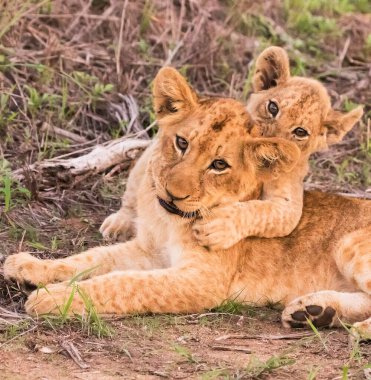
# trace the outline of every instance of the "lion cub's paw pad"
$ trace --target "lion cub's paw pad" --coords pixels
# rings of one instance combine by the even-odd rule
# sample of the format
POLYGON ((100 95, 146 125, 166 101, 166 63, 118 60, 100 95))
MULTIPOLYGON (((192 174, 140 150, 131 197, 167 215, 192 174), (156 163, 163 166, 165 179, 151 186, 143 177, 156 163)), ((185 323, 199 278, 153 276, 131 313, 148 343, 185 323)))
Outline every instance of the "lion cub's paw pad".
POLYGON ((282 321, 285 327, 298 328, 302 328, 309 325, 308 320, 312 322, 315 327, 327 327, 333 325, 337 315, 336 311, 333 307, 329 306, 325 308, 319 305, 311 305, 305 306, 303 305, 300 309, 290 313, 284 312, 282 317, 282 321))

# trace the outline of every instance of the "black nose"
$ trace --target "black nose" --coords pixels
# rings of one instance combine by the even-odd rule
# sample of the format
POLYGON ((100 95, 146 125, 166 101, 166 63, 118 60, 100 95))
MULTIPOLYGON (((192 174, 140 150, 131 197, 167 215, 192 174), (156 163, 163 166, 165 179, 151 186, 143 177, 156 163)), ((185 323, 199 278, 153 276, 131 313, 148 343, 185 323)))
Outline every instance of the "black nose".
POLYGON ((169 197, 171 200, 171 202, 183 200, 187 199, 190 196, 188 195, 184 197, 177 197, 170 192, 166 189, 166 192, 169 197))

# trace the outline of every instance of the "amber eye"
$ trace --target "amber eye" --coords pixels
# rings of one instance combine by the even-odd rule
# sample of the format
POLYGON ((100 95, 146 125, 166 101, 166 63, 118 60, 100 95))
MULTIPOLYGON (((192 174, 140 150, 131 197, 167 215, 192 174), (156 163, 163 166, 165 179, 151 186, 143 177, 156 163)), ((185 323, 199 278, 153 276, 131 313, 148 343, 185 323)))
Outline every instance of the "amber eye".
POLYGON ((277 104, 278 103, 274 103, 276 102, 270 100, 268 104, 267 108, 270 114, 274 117, 278 114, 279 110, 279 108, 277 104))
POLYGON ((185 139, 177 135, 176 138, 176 144, 177 148, 181 150, 183 154, 187 149, 188 147, 188 141, 185 139))
POLYGON ((231 166, 225 161, 220 159, 216 159, 218 160, 215 160, 211 163, 210 168, 215 170, 218 171, 223 171, 231 166))
POLYGON ((310 135, 309 134, 305 129, 304 129, 300 127, 299 127, 294 130, 293 131, 294 135, 299 138, 304 138, 310 135))

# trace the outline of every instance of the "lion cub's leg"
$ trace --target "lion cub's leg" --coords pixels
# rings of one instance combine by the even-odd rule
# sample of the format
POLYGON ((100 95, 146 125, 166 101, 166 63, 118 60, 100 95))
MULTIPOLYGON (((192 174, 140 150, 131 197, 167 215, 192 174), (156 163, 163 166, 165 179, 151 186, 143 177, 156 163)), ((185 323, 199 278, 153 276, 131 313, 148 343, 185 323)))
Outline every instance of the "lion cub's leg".
POLYGON ((308 324, 307 319, 311 320, 314 326, 319 327, 324 327, 341 326, 340 319, 349 322, 361 321, 371 316, 371 296, 363 292, 350 293, 340 292, 328 290, 329 291, 321 291, 298 297, 286 306, 282 314, 282 322, 285 327, 303 327, 308 324))
POLYGON ((7 258, 4 264, 4 274, 5 278, 16 281, 19 283, 26 283, 36 285, 63 281, 68 280, 80 274, 79 278, 86 278, 106 273, 115 270, 139 269, 142 270, 153 268, 153 264, 149 255, 142 250, 136 240, 131 241, 110 246, 92 248, 83 253, 71 256, 66 258, 53 260, 41 260, 25 252, 12 255, 7 258))
POLYGON ((120 209, 116 212, 108 216, 103 222, 99 230, 102 235, 104 239, 117 239, 121 241, 126 241, 132 239, 136 234, 135 224, 136 212, 136 195, 128 190, 124 194, 122 201, 122 205, 120 209))
POLYGON ((122 203, 121 207, 117 212, 110 215, 103 222, 99 230, 105 239, 111 238, 115 239, 118 238, 122 241, 125 241, 136 236, 135 219, 137 215, 137 198, 138 188, 140 183, 144 177, 145 170, 152 153, 153 147, 152 149, 153 144, 147 148, 133 168, 128 178, 125 192, 122 198, 122 203))
POLYGON ((359 340, 361 341, 368 340, 366 341, 371 341, 371 317, 361 322, 354 323, 352 328, 351 331, 354 338, 359 340))
POLYGON ((187 267, 161 269, 146 271, 117 271, 72 284, 66 282, 62 283, 47 285, 45 289, 39 289, 31 293, 26 305, 26 311, 31 314, 59 313, 66 303, 71 301, 70 314, 76 313, 81 314, 85 312, 86 296, 91 301, 98 313, 105 314, 114 314, 121 315, 131 313, 159 312, 164 313, 197 312, 217 306, 226 298, 227 288, 223 271, 217 272, 213 266, 207 264, 200 266, 193 262, 189 262, 187 267))
POLYGON ((340 271, 344 275, 347 280, 351 282, 364 292, 371 294, 371 225, 366 228, 360 229, 352 233, 348 234, 340 241, 335 254, 335 260, 340 271))

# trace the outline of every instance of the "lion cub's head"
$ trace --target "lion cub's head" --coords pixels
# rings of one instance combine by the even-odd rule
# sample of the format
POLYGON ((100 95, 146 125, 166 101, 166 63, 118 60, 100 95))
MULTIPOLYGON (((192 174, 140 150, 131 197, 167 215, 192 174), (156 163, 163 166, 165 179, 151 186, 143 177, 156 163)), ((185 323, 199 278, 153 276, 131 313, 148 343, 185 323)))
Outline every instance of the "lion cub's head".
POLYGON ((206 213, 209 208, 222 203, 249 199, 260 190, 260 181, 266 173, 292 170, 301 152, 294 144, 278 138, 251 138, 249 132, 253 127, 250 117, 247 113, 244 105, 234 100, 225 98, 203 99, 198 96, 176 70, 171 68, 162 68, 155 79, 153 91, 155 111, 160 128, 158 148, 151 160, 150 167, 154 188, 160 205, 170 213, 187 218, 192 218, 206 213))
POLYGON ((250 132, 255 136, 278 136, 296 143, 305 155, 324 148, 341 140, 344 136, 355 124, 361 117, 363 112, 360 106, 346 114, 332 109, 329 96, 324 86, 316 80, 290 75, 289 59, 285 51, 278 47, 269 47, 262 52, 256 62, 255 72, 253 76, 253 86, 254 92, 250 97, 247 108, 254 121, 254 129, 250 132))

